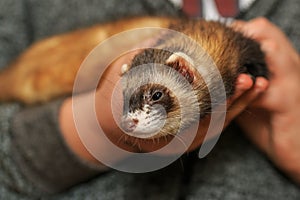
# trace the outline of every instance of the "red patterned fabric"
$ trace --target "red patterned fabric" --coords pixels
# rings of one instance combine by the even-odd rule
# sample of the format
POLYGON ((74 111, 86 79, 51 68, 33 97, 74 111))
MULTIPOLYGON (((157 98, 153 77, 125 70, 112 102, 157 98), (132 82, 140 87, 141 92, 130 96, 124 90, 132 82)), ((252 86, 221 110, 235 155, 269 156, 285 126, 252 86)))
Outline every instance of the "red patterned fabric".
POLYGON ((203 0, 182 0, 183 4, 182 5, 182 9, 188 16, 193 17, 206 17, 204 16, 203 15, 203 9, 207 9, 205 5, 209 3, 209 4, 213 5, 219 16, 226 18, 229 17, 233 18, 237 16, 240 12, 239 5, 239 0, 209 0, 212 2, 210 2, 203 0))
POLYGON ((215 0, 216 5, 220 15, 223 17, 234 17, 238 15, 239 13, 238 0, 225 0, 227 1, 221 0, 215 0))
POLYGON ((185 13, 189 16, 191 17, 195 17, 202 16, 201 0, 183 0, 183 6, 182 8, 185 13))

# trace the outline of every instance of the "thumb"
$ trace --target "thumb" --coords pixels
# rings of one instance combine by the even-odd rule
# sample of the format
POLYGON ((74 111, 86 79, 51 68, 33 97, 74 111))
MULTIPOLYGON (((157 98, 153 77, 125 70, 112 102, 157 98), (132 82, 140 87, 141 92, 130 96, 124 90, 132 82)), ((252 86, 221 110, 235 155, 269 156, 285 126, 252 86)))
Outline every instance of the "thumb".
MULTIPOLYGON (((229 108, 228 109, 225 122, 225 127, 229 123, 236 117, 241 113, 255 100, 266 90, 268 86, 268 81, 264 78, 260 77, 256 78, 256 79, 255 83, 252 88, 243 93, 242 95, 237 98, 234 95, 233 98, 229 99, 229 103, 231 100, 232 102, 229 108)), ((237 88, 239 87, 237 84, 237 88)))

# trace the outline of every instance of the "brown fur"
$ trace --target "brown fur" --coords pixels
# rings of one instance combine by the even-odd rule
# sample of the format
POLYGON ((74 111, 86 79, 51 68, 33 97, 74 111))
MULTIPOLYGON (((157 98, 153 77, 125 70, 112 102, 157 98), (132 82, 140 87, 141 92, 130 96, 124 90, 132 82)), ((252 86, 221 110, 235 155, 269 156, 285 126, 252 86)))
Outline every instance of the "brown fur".
POLYGON ((149 26, 154 27, 168 27, 183 32, 198 42, 211 56, 220 70, 228 93, 232 95, 234 88, 234 82, 238 74, 243 71, 247 71, 242 67, 254 63, 258 63, 258 65, 264 65, 263 56, 257 44, 251 40, 246 38, 221 24, 216 22, 208 22, 201 20, 196 21, 192 20, 183 20, 170 18, 154 17, 143 17, 141 18, 127 19, 105 24, 98 25, 45 39, 34 44, 30 47, 22 54, 8 67, 0 73, 0 101, 17 101, 29 104, 44 102, 63 95, 67 95, 71 93, 76 73, 83 60, 94 47, 102 41, 116 33, 129 29, 149 26))
POLYGON ((71 93, 76 73, 84 59, 92 49, 96 47, 101 42, 113 35, 119 32, 135 28, 148 26, 161 27, 166 27, 169 20, 166 18, 159 18, 141 17, 143 18, 127 19, 111 23, 96 25, 92 27, 86 28, 55 36, 36 42, 23 53, 0 73, 0 101, 18 101, 27 104, 31 104, 45 102, 57 97, 71 93))
MULTIPOLYGON (((183 33, 189 37, 185 38, 181 38, 178 42, 178 35, 172 36, 172 33, 166 35, 162 35, 155 46, 156 49, 148 49, 142 52, 135 57, 132 62, 131 67, 139 66, 146 63, 159 63, 167 65, 177 70, 185 65, 191 65, 179 57, 175 62, 166 62, 171 55, 175 52, 182 52, 189 55, 195 62, 196 66, 188 67, 188 69, 201 67, 205 68, 198 58, 202 56, 202 52, 198 51, 198 50, 194 43, 190 41, 190 38, 200 45, 213 60, 222 77, 225 88, 226 96, 229 97, 234 93, 236 77, 241 73, 248 73, 254 77, 261 76, 268 77, 268 72, 264 60, 264 56, 260 49, 259 45, 254 41, 248 38, 228 27, 218 22, 208 22, 204 20, 188 20, 182 19, 170 23, 170 28, 183 33), (165 49, 172 49, 172 51, 162 50, 165 49)), ((190 82, 197 93, 201 111, 200 115, 203 116, 211 110, 211 98, 206 84, 199 73, 190 70, 183 75, 190 82)), ((214 73, 208 74, 210 80, 218 79, 214 73)), ((214 90, 218 90, 218 88, 214 88, 214 86, 209 86, 214 90)), ((134 85, 134 78, 129 85, 134 85)), ((206 83, 212 85, 215 83, 206 83)), ((185 102, 189 102, 188 98, 185 102)))

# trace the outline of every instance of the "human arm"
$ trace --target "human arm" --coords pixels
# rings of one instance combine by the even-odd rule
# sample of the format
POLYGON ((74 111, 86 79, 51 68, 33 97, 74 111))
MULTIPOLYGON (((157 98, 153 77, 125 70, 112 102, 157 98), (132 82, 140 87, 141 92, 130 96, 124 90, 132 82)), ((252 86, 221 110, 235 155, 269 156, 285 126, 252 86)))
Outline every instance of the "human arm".
MULTIPOLYGON (((91 165, 81 160, 70 151, 61 136, 60 128, 58 124, 58 111, 62 102, 59 100, 45 105, 31 106, 26 109, 18 104, 0 104, 0 132, 1 136, 0 153, 2 156, 0 162, 0 178, 1 186, 12 188, 17 193, 25 193, 34 195, 38 195, 36 191, 40 189, 41 184, 37 181, 32 180, 32 176, 44 179, 43 165, 45 171, 52 172, 52 178, 57 178, 57 184, 53 184, 56 188, 45 187, 53 192, 57 192, 88 179, 102 171, 91 169, 91 165), (51 161, 55 151, 60 151, 61 155, 59 157, 71 166, 76 167, 71 163, 75 162, 80 165, 82 170, 78 169, 79 173, 73 173, 73 179, 70 178, 69 183, 64 185, 59 179, 66 180, 63 173, 56 173, 52 165, 51 161), (26 162, 20 162, 15 160, 17 156, 21 157, 28 153, 32 155, 33 161, 25 157, 26 162), (34 169, 30 175, 21 170, 27 167, 34 169), (39 143, 39 139, 43 139, 48 137, 52 137, 51 141, 58 146, 51 146, 49 138, 39 143), (44 130, 37 128, 37 124, 41 126, 46 125, 44 130), (77 179, 76 176, 85 176, 85 179, 77 179), (41 157, 35 157, 34 152, 39 153, 41 157), (25 145, 24 137, 28 139, 25 145), (34 168, 39 164, 40 169, 34 168), (18 144, 22 149, 16 148, 18 144), (36 189, 33 193, 32 188, 36 189), (5 166, 6 170, 1 168, 5 166), (14 150, 13 154, 10 150, 14 150), (63 155, 66 156, 64 160, 63 155)), ((88 3, 78 0, 72 1, 72 3, 61 0, 57 1, 25 1, 13 0, 8 2, 1 0, 0 17, 1 24, 0 37, 0 68, 5 66, 34 41, 49 36, 87 26, 97 23, 133 15, 164 13, 165 14, 174 15, 178 12, 171 5, 166 2, 155 2, 146 0, 137 2, 133 1, 124 2, 114 1, 97 1, 88 3)), ((65 165, 56 160, 58 172, 69 172, 65 165)))
MULTIPOLYGON (((139 140, 138 144, 134 142, 135 139, 128 136, 124 137, 125 135, 116 124, 111 111, 112 93, 116 83, 120 77, 121 67, 123 63, 128 63, 129 57, 123 56, 111 65, 108 72, 105 75, 96 93, 96 105, 95 105, 99 122, 106 134, 113 143, 124 149, 134 152, 149 152, 158 149, 167 144, 170 140, 158 140, 159 142, 151 139, 149 140, 139 140)), ((228 113, 226 116, 224 127, 226 127, 231 121, 237 115, 267 87, 267 83, 265 79, 261 78, 258 78, 254 86, 251 79, 248 75, 243 74, 238 77, 236 85, 236 90, 235 95, 228 99, 228 113)), ((81 158, 93 162, 98 162, 87 151, 79 137, 75 126, 74 119, 72 104, 72 100, 68 100, 63 105, 60 114, 60 121, 63 132, 62 132, 70 146, 81 158), (70 119, 73 123, 68 123, 70 119)), ((209 116, 205 119, 203 119, 199 125, 198 132, 194 141, 189 148, 190 151, 200 146, 203 140, 209 125, 209 116)), ((177 152, 177 148, 170 152, 164 152, 167 154, 171 154, 184 153, 182 152, 177 152)), ((108 151, 104 147, 106 145, 101 145, 103 146, 102 152, 108 151)), ((189 129, 183 134, 189 134, 189 129)), ((132 58, 132 54, 128 56, 132 58)), ((85 119, 86 121, 90 121, 89 119, 85 119)))

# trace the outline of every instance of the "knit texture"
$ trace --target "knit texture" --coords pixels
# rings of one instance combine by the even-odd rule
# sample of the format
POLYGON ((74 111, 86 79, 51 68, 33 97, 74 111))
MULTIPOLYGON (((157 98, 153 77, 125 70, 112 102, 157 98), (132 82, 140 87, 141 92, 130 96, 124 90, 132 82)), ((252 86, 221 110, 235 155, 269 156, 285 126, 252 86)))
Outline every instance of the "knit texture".
MULTIPOLYGON (((142 174, 131 174, 113 171, 96 176, 97 170, 82 161, 70 152, 60 135, 57 119, 57 114, 61 101, 56 101, 45 105, 25 108, 17 104, 0 104, 0 199, 32 199, 38 196, 42 199, 56 199, 60 200, 75 199, 182 199, 268 199, 283 199, 287 200, 300 199, 300 190, 292 181, 283 174, 260 152, 244 137, 238 127, 232 125, 221 135, 221 139, 211 153, 206 158, 199 160, 195 152, 191 153, 164 169, 155 172, 142 174), (58 191, 62 192, 52 195, 45 195, 58 191)), ((77 0, 68 1, 62 0, 43 1, 39 0, 0 0, 0 68, 7 64, 34 41, 55 34, 102 22, 133 15, 176 15, 180 13, 169 1, 137 0, 91 0, 87 1, 77 0)), ((259 16, 266 16, 281 28, 288 36, 299 51, 300 47, 300 23, 300 0, 257 0, 249 10, 240 17, 244 19, 249 19, 259 16)))

